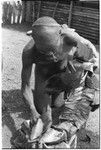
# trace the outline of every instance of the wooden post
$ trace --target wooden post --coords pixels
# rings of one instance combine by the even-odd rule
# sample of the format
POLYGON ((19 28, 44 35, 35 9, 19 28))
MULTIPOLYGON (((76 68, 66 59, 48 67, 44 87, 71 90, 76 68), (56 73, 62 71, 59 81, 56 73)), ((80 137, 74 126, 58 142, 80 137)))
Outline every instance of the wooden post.
POLYGON ((54 10, 52 18, 53 17, 54 19, 55 14, 59 1, 55 3, 57 4, 56 5, 54 10))
POLYGON ((26 3, 25 5, 26 1, 22 1, 22 22, 25 22, 26 15, 25 11, 26 13, 26 5, 25 7, 26 3))
POLYGON ((70 5, 69 15, 68 20, 68 26, 70 27, 71 26, 72 14, 73 4, 73 0, 71 0, 70 5))
POLYGON ((31 1, 27 1, 26 12, 26 22, 30 22, 31 15, 30 2, 31 1))
POLYGON ((38 8, 37 19, 39 18, 40 14, 41 5, 41 1, 39 1, 38 8))
POLYGON ((30 1, 30 21, 29 19, 30 23, 32 23, 34 22, 34 1, 30 1))
POLYGON ((33 0, 33 8, 32 17, 34 23, 35 20, 35 2, 33 0))

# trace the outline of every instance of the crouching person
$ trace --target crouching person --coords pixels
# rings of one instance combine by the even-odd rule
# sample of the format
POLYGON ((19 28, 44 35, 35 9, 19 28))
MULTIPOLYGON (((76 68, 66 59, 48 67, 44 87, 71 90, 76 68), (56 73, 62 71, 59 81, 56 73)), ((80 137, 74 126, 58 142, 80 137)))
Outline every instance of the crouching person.
MULTIPOLYGON (((60 72, 64 72, 65 68, 67 64, 67 59, 68 51, 70 51, 73 47, 77 45, 77 43, 74 38, 67 37, 67 38, 70 42, 70 44, 66 46, 64 48, 64 45, 66 45, 66 41, 64 39, 64 34, 62 37, 61 30, 63 30, 59 24, 52 18, 50 17, 42 17, 35 21, 32 27, 32 32, 27 33, 31 34, 32 38, 30 42, 26 45, 23 51, 22 58, 22 63, 23 65, 21 79, 22 77, 22 93, 31 110, 31 121, 34 127, 33 126, 32 131, 30 136, 30 140, 34 140, 38 137, 49 128, 52 124, 52 109, 51 111, 52 98, 49 94, 45 92, 46 86, 46 81, 52 76, 60 72), (35 64, 35 84, 34 95, 33 95, 30 84, 32 69, 33 64, 35 64), (35 124, 37 125, 35 127, 34 124, 35 124)), ((54 99, 58 99, 58 95, 56 95, 54 99)), ((60 93, 59 95, 64 95, 60 93)))
MULTIPOLYGON (((68 58, 68 52, 70 52, 72 48, 77 46, 77 42, 76 39, 70 36, 66 36, 69 34, 64 34, 64 28, 53 19, 54 18, 48 17, 42 17, 35 21, 32 27, 32 32, 28 33, 31 34, 32 38, 30 42, 26 45, 23 51, 22 58, 22 63, 23 65, 21 79, 22 77, 22 93, 29 106, 31 110, 31 121, 33 125, 36 124, 36 125, 37 126, 32 128, 32 132, 30 136, 31 141, 32 140, 38 137, 49 128, 52 124, 52 111, 51 106, 53 97, 58 100, 58 95, 53 95, 51 96, 45 91, 46 87, 46 81, 52 76, 60 72, 64 72, 67 64, 68 58), (35 64, 35 84, 34 95, 33 95, 30 84, 32 69, 33 64, 35 64), (41 126, 40 131, 37 125, 41 123, 41 126)), ((59 97, 62 97, 63 93, 59 93, 59 97)))
POLYGON ((27 128, 30 128, 28 140, 29 138, 32 143, 37 139, 39 141, 37 145, 41 148, 44 145, 48 146, 53 144, 60 143, 67 140, 67 138, 71 139, 69 145, 72 141, 71 137, 77 132, 87 119, 89 115, 91 108, 91 104, 94 98, 86 96, 88 91, 83 91, 86 89, 85 82, 87 75, 93 75, 93 68, 97 66, 97 62, 98 56, 95 48, 93 44, 87 40, 78 35, 74 30, 69 28, 65 25, 59 25, 53 18, 47 17, 42 17, 37 20, 33 25, 32 29, 32 33, 30 32, 32 36, 32 40, 27 44, 23 51, 22 60, 23 64, 22 73, 22 92, 24 97, 28 103, 30 107, 32 114, 31 119, 32 125, 32 129, 29 124, 27 128), (52 110, 51 106, 52 104, 57 107, 61 107, 61 111, 59 119, 60 123, 56 126, 53 126, 52 114, 52 110), (35 62, 35 86, 34 97, 31 89, 30 82, 32 71, 32 66, 35 62), (65 101, 64 98, 64 92, 65 94, 65 101), (78 110, 78 106, 81 108, 78 110))

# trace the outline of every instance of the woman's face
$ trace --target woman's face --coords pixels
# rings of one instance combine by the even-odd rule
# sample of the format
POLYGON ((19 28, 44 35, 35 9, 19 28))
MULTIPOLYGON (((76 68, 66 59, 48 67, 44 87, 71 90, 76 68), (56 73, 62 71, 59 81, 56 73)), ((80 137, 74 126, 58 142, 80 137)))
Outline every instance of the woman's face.
POLYGON ((36 26, 32 36, 34 38, 37 50, 41 53, 45 55, 51 60, 54 60, 52 61, 56 62, 60 60, 64 59, 64 58, 66 54, 68 55, 72 49, 74 45, 72 44, 75 44, 71 41, 72 40, 68 38, 67 34, 64 34, 63 32, 63 28, 60 26, 36 26))
POLYGON ((59 41, 58 43, 60 36, 59 31, 59 27, 55 26, 36 26, 33 32, 33 35, 32 35, 35 41, 36 45, 36 46, 40 52, 44 53, 48 53, 48 52, 52 51, 52 47, 54 52, 54 48, 55 48, 59 45, 59 41))

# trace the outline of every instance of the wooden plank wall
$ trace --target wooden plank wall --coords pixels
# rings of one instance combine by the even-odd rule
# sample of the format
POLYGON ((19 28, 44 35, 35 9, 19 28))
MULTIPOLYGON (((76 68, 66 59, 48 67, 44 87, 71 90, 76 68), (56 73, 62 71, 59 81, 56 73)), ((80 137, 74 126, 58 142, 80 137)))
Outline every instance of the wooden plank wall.
MULTIPOLYGON (((99 44, 99 10, 94 8, 89 8, 80 6, 76 6, 76 4, 74 3, 72 12, 71 27, 76 29, 77 32, 84 37, 88 39, 92 42, 96 44, 99 44)), ((61 24, 68 23, 69 13, 70 9, 70 5, 69 1, 68 3, 59 2, 58 5, 57 2, 47 1, 39 1, 35 0, 37 1, 26 1, 26 6, 25 10, 26 22, 31 22, 31 23, 37 19, 38 17, 47 16, 53 17, 54 14, 54 20, 55 18, 57 22, 61 24), (57 9, 56 6, 56 4, 57 5, 57 9), (55 9, 55 14, 54 12, 55 9)))
POLYGON ((69 9, 70 6, 67 4, 67 5, 62 3, 58 3, 55 13, 56 14, 54 14, 54 10, 57 3, 58 2, 49 2, 51 3, 47 2, 42 2, 41 7, 40 16, 45 16, 46 15, 52 17, 53 17, 53 14, 54 16, 54 20, 55 18, 57 22, 61 24, 66 23, 66 25, 68 21, 69 9))
POLYGON ((68 3, 68 5, 62 3, 58 3, 58 6, 57 3, 58 2, 53 2, 43 1, 42 0, 40 5, 40 2, 40 1, 34 1, 35 5, 35 16, 34 20, 38 19, 37 18, 37 16, 38 14, 39 13, 39 17, 46 16, 48 16, 53 17, 54 14, 54 20, 55 19, 56 19, 58 23, 63 24, 61 23, 66 23, 66 25, 68 21, 69 7, 70 7, 68 3), (41 5, 40 10, 40 14, 38 11, 39 9, 39 7, 41 5), (54 13, 55 8, 56 8, 56 12, 54 13), (57 5, 57 9, 56 6, 56 4, 57 5))
POLYGON ((71 27, 76 29, 79 34, 90 40, 95 43, 99 43, 99 13, 98 9, 90 8, 81 7, 77 6, 74 6, 73 10, 72 19, 71 27))

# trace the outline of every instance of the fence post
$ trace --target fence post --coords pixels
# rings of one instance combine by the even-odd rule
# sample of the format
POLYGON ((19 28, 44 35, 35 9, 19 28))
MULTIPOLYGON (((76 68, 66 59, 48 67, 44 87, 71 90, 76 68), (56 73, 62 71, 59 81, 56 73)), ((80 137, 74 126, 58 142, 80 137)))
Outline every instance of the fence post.
POLYGON ((68 20, 68 25, 70 28, 71 24, 72 16, 73 4, 73 0, 71 0, 70 5, 69 15, 68 20))
POLYGON ((56 4, 53 14, 52 18, 53 17, 54 18, 57 7, 59 3, 59 1, 57 1, 56 4))
POLYGON ((40 15, 41 6, 41 2, 40 0, 38 4, 38 8, 37 19, 38 19, 40 15))
POLYGON ((32 15, 33 23, 35 20, 35 2, 33 0, 33 4, 32 15))
POLYGON ((26 6, 25 5, 26 1, 22 1, 22 22, 25 22, 26 15, 25 11, 26 13, 26 6))
POLYGON ((26 12, 26 22, 30 22, 31 20, 31 1, 27 1, 26 12))

